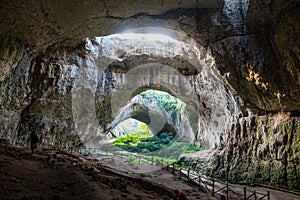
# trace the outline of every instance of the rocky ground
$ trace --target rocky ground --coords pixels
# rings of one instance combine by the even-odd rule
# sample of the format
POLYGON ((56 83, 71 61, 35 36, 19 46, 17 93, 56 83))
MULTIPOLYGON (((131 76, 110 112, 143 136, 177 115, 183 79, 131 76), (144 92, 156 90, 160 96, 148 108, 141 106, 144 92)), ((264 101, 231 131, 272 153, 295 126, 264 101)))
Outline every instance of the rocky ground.
POLYGON ((38 200, 49 199, 53 200, 68 199, 99 199, 103 200, 108 199, 173 199, 173 189, 181 189, 192 199, 216 199, 203 192, 199 193, 198 188, 187 184, 166 172, 160 171, 145 173, 136 173, 128 171, 114 169, 104 165, 98 160, 81 156, 77 156, 64 152, 52 150, 37 150, 32 156, 28 148, 19 148, 1 144, 0 147, 0 200, 21 199, 34 199, 38 200))
MULTIPOLYGON (((90 199, 108 200, 139 199, 174 199, 173 190, 177 189, 185 193, 189 200, 200 199, 216 200, 220 197, 213 197, 202 189, 184 181, 162 169, 158 166, 147 164, 137 165, 124 158, 117 156, 104 155, 102 156, 87 156, 75 155, 60 151, 39 149, 32 155, 28 148, 13 147, 6 144, 0 144, 0 200, 39 200, 90 199)), ((271 200, 299 200, 300 196, 274 190, 271 190, 271 200)), ((262 188, 249 188, 264 193, 270 189, 262 188)), ((232 185, 236 191, 242 190, 244 186, 232 185)))

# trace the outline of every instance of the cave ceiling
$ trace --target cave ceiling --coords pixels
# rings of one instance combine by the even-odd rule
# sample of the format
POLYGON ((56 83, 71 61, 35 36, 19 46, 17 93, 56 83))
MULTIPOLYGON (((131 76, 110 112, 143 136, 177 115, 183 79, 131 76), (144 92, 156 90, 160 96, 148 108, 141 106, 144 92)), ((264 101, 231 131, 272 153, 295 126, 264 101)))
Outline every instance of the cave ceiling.
MULTIPOLYGON (((295 36, 299 35, 299 1, 286 1, 280 0, 263 2, 256 0, 247 1, 201 0, 175 0, 140 1, 128 0, 110 1, 106 0, 100 1, 93 0, 85 1, 76 0, 72 1, 65 0, 61 1, 40 1, 30 0, 25 2, 14 0, 9 1, 1 1, 0 12, 0 25, 1 35, 8 36, 22 42, 35 54, 52 53, 60 49, 66 48, 73 49, 83 42, 84 38, 100 37, 142 27, 161 27, 180 32, 193 39, 200 45, 208 49, 215 58, 217 68, 231 86, 243 99, 246 107, 259 112, 263 111, 300 110, 299 96, 300 98, 299 39, 295 36), (238 18, 237 22, 233 18, 238 18)), ((124 62, 115 62, 109 67, 125 71, 124 65, 133 61, 129 56, 124 62)), ((194 69, 183 63, 184 68, 178 69, 182 74, 193 75, 197 73, 194 69)), ((8 74, 13 66, 7 65, 1 68, 1 80, 8 74)))
POLYGON ((176 21, 182 21, 182 23, 188 23, 188 18, 193 15, 196 10, 217 8, 222 6, 223 2, 219 0, 183 0, 177 1, 167 0, 145 1, 124 0, 114 1, 95 1, 97 0, 81 1, 77 0, 73 1, 64 0, 62 1, 40 1, 30 0, 25 3, 17 0, 10 1, 1 1, 0 14, 0 28, 2 33, 8 34, 23 40, 28 44, 38 49, 42 49, 48 46, 61 43, 69 44, 73 44, 87 37, 103 36, 142 26, 153 26, 166 27, 177 30, 181 30, 185 27, 180 27, 176 21))

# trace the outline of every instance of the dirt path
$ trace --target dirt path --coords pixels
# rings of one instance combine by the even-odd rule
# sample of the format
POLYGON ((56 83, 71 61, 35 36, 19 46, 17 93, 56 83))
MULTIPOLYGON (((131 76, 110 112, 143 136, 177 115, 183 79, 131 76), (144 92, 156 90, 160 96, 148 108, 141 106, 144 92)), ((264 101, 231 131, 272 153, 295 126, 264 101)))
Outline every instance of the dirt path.
POLYGON ((133 163, 127 159, 123 158, 119 156, 101 156, 91 156, 91 158, 95 158, 99 160, 103 165, 113 169, 117 171, 125 172, 132 176, 140 177, 148 181, 159 185, 172 191, 176 189, 185 193, 189 200, 197 199, 201 199, 214 200, 218 198, 213 197, 209 194, 200 190, 199 192, 199 187, 189 184, 185 181, 169 173, 165 170, 162 170, 160 166, 153 165, 144 163, 145 164, 138 165, 133 163))
MULTIPOLYGON (((189 184, 181 179, 178 179, 178 176, 174 176, 170 173, 166 172, 166 170, 161 170, 161 166, 155 166, 150 164, 146 164, 138 165, 131 162, 124 158, 117 156, 96 156, 96 158, 100 160, 103 164, 112 168, 116 170, 121 170, 127 172, 131 174, 139 174, 144 177, 148 180, 172 189, 177 189, 182 191, 186 193, 189 199, 217 199, 210 196, 212 195, 205 193, 201 193, 198 188, 189 184)), ((247 186, 247 196, 251 196, 251 191, 255 191, 265 195, 270 190, 270 200, 300 200, 300 196, 294 194, 262 187, 253 187, 247 186)), ((229 184, 232 189, 242 195, 244 191, 243 190, 245 186, 236 184, 229 184)), ((216 183, 217 189, 222 187, 226 185, 216 183)), ((238 199, 233 194, 229 199, 238 199)), ((203 154, 207 155, 208 151, 203 154)), ((259 195, 260 197, 263 195, 259 195)))

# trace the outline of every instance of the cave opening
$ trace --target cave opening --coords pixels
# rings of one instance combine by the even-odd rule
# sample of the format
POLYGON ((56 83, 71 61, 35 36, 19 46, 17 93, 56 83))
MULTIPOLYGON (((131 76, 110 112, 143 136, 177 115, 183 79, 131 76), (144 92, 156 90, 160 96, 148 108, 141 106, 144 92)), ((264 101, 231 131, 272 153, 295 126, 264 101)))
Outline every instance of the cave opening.
MULTIPOLYGON (((94 38, 86 38, 87 55, 80 70, 80 78, 76 79, 72 99, 72 103, 75 125, 83 142, 87 147, 94 146, 122 121, 130 117, 137 119, 149 125, 149 115, 132 116, 133 108, 130 112, 130 107, 144 109, 140 103, 131 101, 139 94, 149 89, 163 91, 175 96, 185 103, 186 110, 181 117, 182 130, 175 133, 184 133, 190 144, 195 144, 199 147, 204 146, 209 149, 216 149, 221 143, 222 133, 229 128, 231 116, 239 111, 239 106, 233 91, 228 86, 215 68, 215 62, 210 52, 196 43, 191 37, 173 30, 155 27, 148 27, 131 30, 123 33, 94 38)), ((167 130, 175 127, 167 124, 156 114, 154 118, 160 128, 157 134, 164 125, 167 130)), ((173 114, 174 121, 178 114, 173 114)), ((150 129, 156 126, 150 125, 150 129)))
MULTIPOLYGON (((87 43, 86 47, 90 54, 87 59, 83 63, 84 67, 81 68, 81 75, 85 78, 76 80, 72 106, 75 111, 75 122, 79 122, 81 127, 84 122, 86 125, 83 129, 87 130, 91 121, 97 121, 101 124, 98 132, 105 132, 112 127, 111 122, 120 113, 120 109, 127 105, 130 100, 134 95, 138 88, 153 88, 162 87, 173 94, 178 95, 187 99, 194 96, 186 94, 191 90, 188 85, 189 80, 201 71, 201 65, 194 65, 193 61, 197 60, 200 53, 190 38, 180 36, 181 40, 174 39, 180 34, 171 30, 155 27, 147 27, 138 29, 131 30, 125 33, 111 35, 95 38, 87 38, 87 43), (91 116, 84 116, 84 120, 79 114, 83 109, 88 111, 91 116), (101 110, 111 110, 111 112, 102 113, 101 110), (92 116, 95 111, 96 109, 96 116, 92 116), (185 43, 186 39, 190 43, 185 43), (91 89, 89 92, 85 88, 91 89), (93 103, 90 99, 95 99, 93 103), (80 122, 83 119, 83 123, 80 122)), ((189 102, 196 104, 196 97, 189 102)))
POLYGON ((123 152, 127 152, 141 154, 145 156, 154 156, 170 160, 170 159, 177 160, 182 153, 192 153, 200 150, 200 148, 193 144, 194 139, 194 133, 182 131, 192 131, 189 122, 181 118, 187 118, 186 113, 186 104, 178 98, 166 92, 158 90, 141 88, 125 107, 127 108, 122 110, 123 112, 111 123, 115 126, 111 126, 106 138, 109 145, 104 147, 106 150, 113 151, 117 150, 123 152))

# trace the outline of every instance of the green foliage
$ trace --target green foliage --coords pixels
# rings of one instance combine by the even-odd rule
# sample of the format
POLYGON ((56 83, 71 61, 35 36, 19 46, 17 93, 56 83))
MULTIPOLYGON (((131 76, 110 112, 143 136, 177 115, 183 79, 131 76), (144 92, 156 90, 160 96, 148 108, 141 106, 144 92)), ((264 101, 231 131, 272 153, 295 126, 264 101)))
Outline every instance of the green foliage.
POLYGON ((131 152, 144 153, 152 152, 160 149, 165 147, 167 144, 171 142, 175 134, 171 133, 163 133, 158 136, 153 136, 153 137, 147 134, 145 134, 145 129, 142 134, 136 134, 138 133, 131 134, 117 138, 114 142, 114 144, 123 149, 131 152))
POLYGON ((147 124, 143 123, 142 122, 140 126, 141 131, 138 133, 144 135, 149 135, 149 128, 147 124))
POLYGON ((119 137, 116 140, 115 138, 114 144, 120 146, 131 146, 129 145, 134 146, 137 145, 135 144, 150 137, 152 136, 148 135, 135 133, 131 134, 130 134, 119 137))
POLYGON ((151 101, 154 100, 155 100, 160 107, 164 109, 168 112, 173 111, 178 111, 181 106, 182 102, 177 98, 165 92, 158 91, 152 90, 148 90, 144 92, 139 95, 151 101))
POLYGON ((188 147, 189 148, 185 150, 185 153, 191 153, 203 150, 204 149, 195 145, 191 145, 188 147))
POLYGON ((166 159, 172 159, 176 160, 183 153, 190 153, 202 150, 201 148, 194 145, 190 145, 183 139, 178 138, 176 141, 172 141, 175 135, 171 132, 165 132, 158 135, 152 136, 148 134, 148 129, 147 125, 141 125, 140 132, 126 135, 115 139, 114 144, 118 147, 130 152, 136 153, 147 154, 151 153, 152 156, 157 156, 162 157, 166 159))
POLYGON ((161 157, 178 160, 178 156, 183 153, 190 153, 202 150, 204 149, 194 145, 190 145, 183 141, 178 141, 172 142, 174 135, 173 133, 163 133, 159 135, 153 136, 142 134, 133 133, 135 134, 131 134, 117 138, 113 143, 118 147, 130 152, 139 153, 143 153, 147 154, 152 152, 152 155, 156 155, 161 157))

